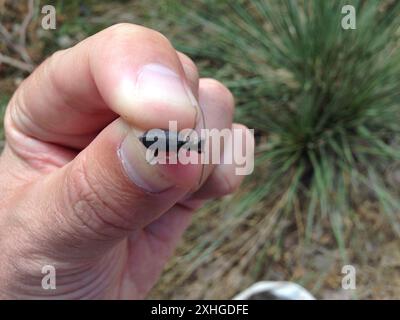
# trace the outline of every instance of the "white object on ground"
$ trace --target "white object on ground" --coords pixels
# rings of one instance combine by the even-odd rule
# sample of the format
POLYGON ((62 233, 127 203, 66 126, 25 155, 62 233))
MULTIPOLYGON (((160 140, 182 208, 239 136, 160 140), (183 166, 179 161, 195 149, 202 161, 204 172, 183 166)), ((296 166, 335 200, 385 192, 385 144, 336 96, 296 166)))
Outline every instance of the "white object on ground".
POLYGON ((257 294, 268 293, 271 295, 276 296, 277 299, 290 300, 316 300, 306 289, 295 283, 291 282, 279 281, 262 281, 254 284, 247 289, 236 295, 232 300, 249 300, 250 297, 257 294))

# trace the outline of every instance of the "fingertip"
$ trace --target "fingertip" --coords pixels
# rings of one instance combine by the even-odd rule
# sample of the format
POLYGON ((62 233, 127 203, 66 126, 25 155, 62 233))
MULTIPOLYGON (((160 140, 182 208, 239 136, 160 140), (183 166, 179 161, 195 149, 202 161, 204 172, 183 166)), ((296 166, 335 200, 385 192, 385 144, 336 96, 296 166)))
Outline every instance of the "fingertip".
POLYGON ((226 127, 230 128, 232 123, 235 106, 234 103, 234 98, 232 94, 227 87, 220 82, 214 79, 205 78, 201 78, 199 84, 199 102, 202 108, 205 115, 214 115, 207 121, 212 122, 206 126, 215 127, 219 127, 213 124, 219 123, 222 127, 226 127))
POLYGON ((182 65, 185 75, 190 87, 191 87, 193 94, 197 97, 198 97, 199 77, 199 75, 197 67, 190 57, 181 52, 177 51, 178 56, 182 65))
POLYGON ((178 129, 188 128, 193 127, 196 115, 197 102, 193 94, 188 86, 184 84, 179 76, 171 70, 159 64, 150 64, 142 67, 135 76, 125 76, 120 79, 113 94, 113 107, 118 114, 133 126, 147 130, 153 128, 168 128, 169 121, 176 121, 178 129))

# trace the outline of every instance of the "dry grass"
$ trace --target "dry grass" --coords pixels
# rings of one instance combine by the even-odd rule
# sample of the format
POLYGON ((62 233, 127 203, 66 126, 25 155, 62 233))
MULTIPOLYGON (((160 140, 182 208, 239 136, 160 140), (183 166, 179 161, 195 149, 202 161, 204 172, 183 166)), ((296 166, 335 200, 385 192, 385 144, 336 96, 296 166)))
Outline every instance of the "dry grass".
MULTIPOLYGON (((265 236, 259 234, 254 227, 259 221, 245 221, 241 230, 229 235, 221 246, 211 255, 204 255, 201 260, 193 260, 193 256, 198 257, 199 253, 193 253, 208 236, 213 237, 214 224, 224 223, 223 211, 204 210, 197 215, 174 259, 170 262, 159 283, 154 289, 150 298, 162 298, 179 299, 184 298, 199 299, 225 299, 231 297, 253 283, 256 279, 260 280, 293 281, 304 286, 318 298, 327 299, 384 299, 400 297, 400 255, 399 251, 400 241, 392 236, 391 229, 386 219, 377 213, 377 207, 369 202, 359 209, 360 221, 349 226, 346 239, 349 244, 347 249, 348 259, 357 269, 357 289, 353 291, 341 290, 342 275, 341 271, 344 264, 333 238, 329 236, 318 236, 319 240, 305 245, 293 221, 286 221, 276 224, 273 213, 265 216, 265 236), (281 243, 270 243, 267 250, 261 251, 256 250, 257 246, 264 246, 274 232, 282 232, 279 228, 285 228, 281 243), (253 242, 245 242, 246 238, 250 238, 253 242)), ((256 211, 273 212, 273 208, 260 206, 256 211)))

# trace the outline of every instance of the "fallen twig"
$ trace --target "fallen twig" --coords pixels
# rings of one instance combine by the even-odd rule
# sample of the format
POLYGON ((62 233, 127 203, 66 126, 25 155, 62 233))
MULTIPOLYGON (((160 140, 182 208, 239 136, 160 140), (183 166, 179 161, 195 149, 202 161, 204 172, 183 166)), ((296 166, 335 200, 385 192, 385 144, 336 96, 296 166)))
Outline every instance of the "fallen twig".
POLYGON ((35 67, 31 64, 18 60, 8 56, 4 55, 0 53, 0 65, 3 64, 3 63, 11 66, 26 72, 32 72, 34 68, 35 67))
POLYGON ((14 67, 23 71, 31 72, 35 67, 30 56, 29 55, 26 46, 27 30, 32 20, 34 14, 34 10, 35 0, 27 0, 28 11, 24 18, 22 23, 18 30, 18 41, 13 40, 15 36, 11 33, 0 23, 0 41, 3 41, 6 46, 7 47, 18 55, 21 59, 17 59, 0 53, 0 64, 3 63, 14 67))
POLYGON ((34 0, 28 0, 28 11, 19 29, 19 45, 18 45, 20 52, 21 57, 22 57, 25 62, 30 63, 32 62, 30 57, 26 49, 26 35, 27 29, 32 20, 34 13, 34 0))

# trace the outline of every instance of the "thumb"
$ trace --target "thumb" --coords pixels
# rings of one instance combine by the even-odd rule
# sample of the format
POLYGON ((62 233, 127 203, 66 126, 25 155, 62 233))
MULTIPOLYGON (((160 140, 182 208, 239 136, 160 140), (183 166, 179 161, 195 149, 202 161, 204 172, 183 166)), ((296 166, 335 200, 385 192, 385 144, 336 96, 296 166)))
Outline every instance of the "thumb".
POLYGON ((156 219, 186 195, 198 182, 201 170, 200 165, 166 164, 150 165, 146 159, 146 150, 138 138, 139 132, 130 126, 121 119, 117 119, 103 130, 74 160, 64 167, 52 173, 34 187, 35 191, 29 193, 35 204, 39 202, 41 208, 28 216, 25 225, 38 226, 37 232, 33 232, 40 242, 50 245, 60 255, 67 253, 69 259, 73 254, 79 257, 100 254, 136 229, 140 229, 156 219))

